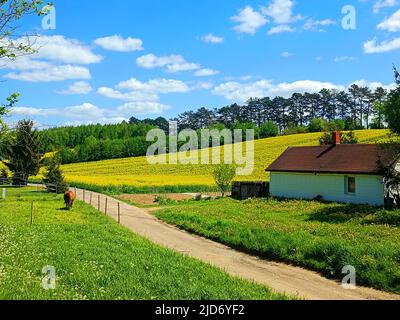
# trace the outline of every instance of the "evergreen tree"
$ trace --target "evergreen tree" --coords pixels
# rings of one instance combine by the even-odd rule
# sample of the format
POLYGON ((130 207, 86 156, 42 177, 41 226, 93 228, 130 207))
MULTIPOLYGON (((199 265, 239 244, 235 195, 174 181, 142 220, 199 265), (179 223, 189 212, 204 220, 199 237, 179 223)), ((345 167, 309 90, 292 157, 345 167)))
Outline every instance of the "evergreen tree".
POLYGON ((13 174, 13 184, 18 185, 25 185, 29 177, 38 174, 40 167, 41 159, 43 154, 40 151, 40 140, 38 131, 33 129, 33 122, 29 120, 24 120, 19 122, 14 137, 10 139, 9 145, 6 146, 6 156, 8 160, 7 162, 3 162, 10 170, 13 174))
POLYGON ((43 181, 46 187, 49 192, 57 193, 61 194, 68 190, 68 186, 66 182, 62 171, 60 167, 60 162, 58 158, 54 157, 46 160, 46 171, 44 175, 43 181))
POLYGON ((388 95, 387 90, 381 87, 378 87, 373 94, 374 106, 374 112, 376 116, 374 120, 374 127, 378 129, 382 129, 384 126, 384 104, 388 95))
POLYGON ((400 135, 400 74, 396 68, 394 68, 395 80, 396 84, 396 88, 389 93, 388 100, 384 106, 384 113, 390 129, 395 133, 400 135))

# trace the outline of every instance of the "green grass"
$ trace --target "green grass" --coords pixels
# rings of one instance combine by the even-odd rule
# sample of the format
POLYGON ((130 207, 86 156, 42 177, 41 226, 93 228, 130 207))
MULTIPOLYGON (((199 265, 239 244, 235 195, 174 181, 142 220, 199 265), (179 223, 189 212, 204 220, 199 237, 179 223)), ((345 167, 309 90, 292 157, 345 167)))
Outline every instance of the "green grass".
POLYGON ((389 212, 370 207, 340 204, 325 204, 317 202, 292 200, 288 201, 269 199, 248 200, 242 202, 227 198, 209 202, 188 203, 153 213, 161 219, 184 229, 228 245, 237 249, 277 261, 283 261, 318 271, 329 278, 342 279, 341 269, 347 264, 356 267, 358 283, 392 292, 400 293, 400 211, 389 212))
MULTIPOLYGON (((118 185, 99 185, 84 183, 77 182, 73 182, 69 184, 73 187, 75 187, 105 194, 112 196, 124 194, 143 194, 176 193, 180 193, 215 192, 219 191, 218 187, 214 186, 198 185, 181 185, 159 186, 140 186, 118 185)), ((41 180, 36 180, 36 182, 41 183, 41 180)))
POLYGON ((266 287, 231 277, 219 269, 167 249, 162 248, 132 233, 115 222, 84 203, 78 201, 72 211, 63 211, 62 196, 55 196, 29 189, 8 189, 7 201, 0 200, 0 299, 127 299, 261 299, 285 299, 282 295, 274 294, 266 287), (47 265, 56 267, 57 279, 55 291, 48 291, 41 289, 42 268, 47 265), (31 201, 35 201, 34 224, 30 226, 30 211, 31 201))

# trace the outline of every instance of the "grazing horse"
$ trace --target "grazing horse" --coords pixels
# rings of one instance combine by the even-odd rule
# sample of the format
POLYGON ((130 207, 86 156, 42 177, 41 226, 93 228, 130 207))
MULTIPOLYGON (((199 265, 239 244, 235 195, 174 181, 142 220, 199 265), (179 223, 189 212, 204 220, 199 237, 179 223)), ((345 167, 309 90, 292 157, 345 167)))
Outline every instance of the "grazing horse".
POLYGON ((74 192, 70 191, 66 191, 64 194, 64 200, 66 207, 67 210, 70 210, 73 206, 75 200, 75 196, 74 192))

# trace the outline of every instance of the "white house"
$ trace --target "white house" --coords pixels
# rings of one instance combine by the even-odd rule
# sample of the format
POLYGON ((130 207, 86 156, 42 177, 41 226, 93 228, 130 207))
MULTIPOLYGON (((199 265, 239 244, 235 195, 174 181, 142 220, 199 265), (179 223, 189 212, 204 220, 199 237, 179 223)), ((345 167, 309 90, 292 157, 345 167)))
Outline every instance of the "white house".
POLYGON ((363 144, 345 145, 340 145, 340 133, 336 132, 333 137, 334 144, 325 146, 309 147, 290 147, 273 163, 267 169, 270 173, 270 195, 276 197, 302 199, 313 199, 320 198, 324 200, 337 202, 383 206, 385 202, 384 168, 395 166, 399 168, 398 156, 394 149, 383 145, 367 145, 363 144))

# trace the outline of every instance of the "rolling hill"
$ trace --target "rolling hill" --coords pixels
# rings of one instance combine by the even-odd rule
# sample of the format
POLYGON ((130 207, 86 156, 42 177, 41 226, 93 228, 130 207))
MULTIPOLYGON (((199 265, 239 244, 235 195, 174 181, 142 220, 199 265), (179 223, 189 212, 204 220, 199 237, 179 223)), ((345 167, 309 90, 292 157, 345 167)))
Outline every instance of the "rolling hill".
MULTIPOLYGON (((115 188, 128 190, 128 189, 140 191, 155 189, 174 191, 208 189, 213 186, 212 165, 193 164, 189 165, 177 164, 173 165, 167 164, 150 165, 145 157, 138 157, 67 165, 62 167, 68 181, 72 184, 96 186, 103 189, 111 189, 115 188)), ((268 176, 264 169, 272 162, 289 146, 304 146, 317 145, 321 133, 308 133, 264 139, 255 141, 255 168, 253 174, 249 176, 238 177, 239 180, 267 180, 268 176)), ((389 138, 389 130, 362 130, 355 133, 361 143, 380 143, 387 142, 389 138)))

